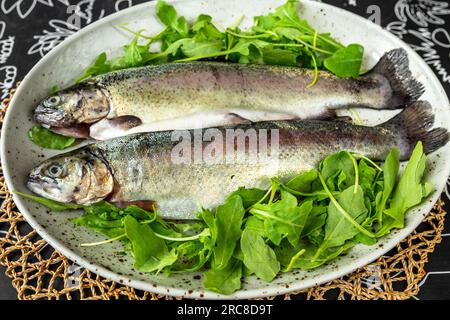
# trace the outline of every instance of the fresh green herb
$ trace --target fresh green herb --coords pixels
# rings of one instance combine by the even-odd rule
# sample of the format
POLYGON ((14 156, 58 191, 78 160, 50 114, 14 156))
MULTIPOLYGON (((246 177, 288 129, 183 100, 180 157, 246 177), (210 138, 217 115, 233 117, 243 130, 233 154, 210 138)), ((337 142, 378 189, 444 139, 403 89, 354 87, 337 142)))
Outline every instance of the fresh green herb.
POLYGON ((48 129, 41 126, 33 126, 28 133, 29 139, 38 145, 44 148, 61 150, 72 146, 76 143, 76 139, 72 137, 68 137, 54 133, 48 129))
POLYGON ((136 32, 124 26, 119 26, 135 36, 130 44, 124 46, 123 55, 109 61, 104 52, 99 55, 91 66, 87 68, 77 81, 115 70, 166 62, 183 62, 201 60, 209 60, 226 61, 247 64, 251 63, 296 66, 315 69, 313 82, 308 86, 313 86, 319 77, 318 70, 323 69, 330 71, 339 77, 357 77, 360 73, 364 48, 358 44, 351 44, 346 47, 334 39, 327 33, 320 33, 298 16, 297 1, 290 0, 267 15, 254 17, 254 25, 245 31, 238 28, 241 19, 227 29, 221 31, 214 24, 210 16, 203 14, 199 15, 192 24, 188 24, 184 16, 179 16, 173 6, 159 0, 156 5, 156 15, 165 28, 160 33, 154 36, 144 36, 141 31, 136 32), (155 42, 160 43, 160 51, 151 51, 149 46, 155 42))
POLYGON ((83 208, 83 206, 75 204, 68 204, 62 203, 52 200, 37 196, 31 195, 17 191, 14 191, 13 193, 24 197, 39 203, 45 206, 51 210, 57 212, 67 210, 71 210, 83 208))
POLYGON ((254 273, 263 280, 269 282, 277 275, 280 270, 280 265, 273 250, 269 245, 265 243, 263 236, 259 234, 251 228, 245 228, 241 236, 240 244, 243 255, 243 261, 246 267, 253 273, 254 273))
POLYGON ((242 200, 239 196, 235 195, 228 198, 225 203, 217 208, 215 218, 215 228, 217 237, 216 239, 213 264, 216 270, 220 270, 226 267, 229 260, 232 256, 238 241, 241 237, 242 232, 241 227, 245 211, 242 202, 242 200))
POLYGON ((218 270, 213 267, 205 272, 204 273, 204 286, 208 289, 219 293, 226 294, 231 294, 237 290, 241 289, 242 267, 242 263, 239 259, 231 258, 226 267, 220 270, 218 270))
POLYGON ((151 228, 147 225, 140 223, 130 215, 128 215, 123 219, 126 236, 131 241, 132 253, 135 259, 135 269, 145 272, 152 272, 154 271, 159 272, 164 268, 173 264, 177 260, 177 256, 174 251, 169 251, 165 242, 163 239, 157 237, 151 228))
POLYGON ((331 57, 327 57, 324 61, 324 66, 330 71, 339 77, 351 77, 356 78, 359 74, 361 67, 364 49, 361 45, 357 44, 352 44, 347 47, 340 49, 334 53, 331 57))

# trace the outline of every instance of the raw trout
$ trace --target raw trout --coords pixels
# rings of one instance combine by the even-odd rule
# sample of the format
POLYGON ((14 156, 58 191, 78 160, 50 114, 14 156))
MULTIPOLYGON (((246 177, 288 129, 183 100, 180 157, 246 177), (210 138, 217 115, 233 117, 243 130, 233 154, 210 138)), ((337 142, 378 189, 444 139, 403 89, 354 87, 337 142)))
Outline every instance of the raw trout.
POLYGON ((303 171, 316 167, 319 161, 328 155, 343 150, 362 154, 374 160, 384 160, 390 150, 396 146, 401 160, 407 160, 418 140, 422 141, 425 153, 433 152, 448 143, 449 133, 441 128, 429 130, 435 120, 426 102, 416 102, 387 122, 375 127, 356 126, 345 122, 329 122, 317 120, 305 121, 298 120, 270 122, 261 122, 254 125, 240 125, 233 128, 216 128, 191 131, 165 131, 132 135, 103 142, 94 143, 77 150, 49 159, 33 169, 29 176, 27 184, 30 190, 43 197, 66 203, 91 204, 104 199, 121 205, 136 204, 147 208, 155 204, 161 217, 173 219, 194 219, 196 211, 199 207, 213 208, 222 202, 227 195, 241 186, 263 188, 270 187, 270 177, 277 176, 287 179, 303 171), (257 146, 251 143, 254 132, 260 137, 257 146), (222 139, 233 142, 230 149, 222 139), (196 139, 195 131, 202 134, 202 139, 196 139), (234 133, 235 137, 228 139, 227 133, 234 133), (256 153, 260 154, 258 159, 249 157, 256 153), (244 144, 240 148, 238 142, 241 137, 244 144), (240 128, 243 135, 236 134, 240 128), (225 156, 220 158, 221 150, 225 156))
POLYGON ((318 83, 308 88, 314 77, 314 70, 293 67, 207 62, 201 62, 157 65, 117 71, 98 76, 88 81, 61 91, 43 100, 34 111, 34 119, 42 125, 60 134, 84 138, 90 137, 99 140, 103 140, 134 133, 182 129, 191 129, 265 121, 297 119, 327 119, 335 116, 335 110, 353 106, 377 109, 392 109, 401 108, 416 101, 424 91, 423 85, 414 79, 409 69, 408 55, 404 49, 394 49, 383 56, 371 72, 356 79, 336 77, 325 71, 319 71, 318 83))

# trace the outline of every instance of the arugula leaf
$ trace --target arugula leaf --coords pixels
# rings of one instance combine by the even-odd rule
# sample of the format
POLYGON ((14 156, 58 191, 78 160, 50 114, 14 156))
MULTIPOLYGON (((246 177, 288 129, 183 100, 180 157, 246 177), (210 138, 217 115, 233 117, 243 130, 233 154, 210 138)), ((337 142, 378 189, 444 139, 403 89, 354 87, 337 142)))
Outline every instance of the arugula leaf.
POLYGON ((364 47, 358 44, 351 44, 345 48, 340 49, 334 53, 331 57, 327 57, 324 61, 324 66, 330 71, 339 77, 348 77, 357 78, 359 75, 361 67, 364 50, 364 47))
POLYGON ((182 53, 187 57, 191 57, 210 56, 219 53, 220 55, 223 44, 222 40, 200 40, 193 38, 189 39, 183 39, 181 45, 180 45, 182 53))
POLYGON ((41 147, 51 149, 62 150, 74 145, 76 143, 76 139, 72 137, 68 137, 54 133, 48 129, 41 126, 34 126, 29 130, 28 135, 30 140, 41 147))
POLYGON ((307 220, 306 219, 305 225, 302 231, 301 236, 303 237, 307 236, 311 234, 315 231, 317 230, 321 230, 325 223, 327 215, 327 207, 323 205, 322 205, 317 204, 313 205, 310 213, 307 220))
POLYGON ((368 165, 364 159, 361 159, 359 163, 358 168, 360 180, 360 184, 364 192, 364 194, 368 196, 372 199, 374 199, 374 191, 373 184, 377 175, 377 170, 372 167, 368 165))
POLYGON ((246 209, 250 207, 262 199, 265 193, 265 191, 260 189, 254 188, 249 188, 239 187, 236 191, 232 192, 228 197, 229 198, 236 195, 240 196, 242 200, 244 208, 246 208, 246 209))
POLYGON ((345 151, 342 151, 335 154, 329 156, 324 159, 320 164, 320 173, 327 183, 327 186, 332 190, 338 190, 342 191, 350 186, 355 184, 355 170, 354 165, 351 158, 350 159, 349 153, 345 151))
POLYGON ((400 164, 397 149, 391 150, 386 159, 383 168, 383 178, 384 178, 382 195, 378 205, 376 208, 377 212, 377 217, 379 222, 382 223, 382 219, 383 213, 389 198, 390 197, 396 183, 398 173, 400 164))
POLYGON ((213 267, 205 272, 204 273, 204 280, 203 284, 205 288, 216 292, 228 295, 240 289, 241 285, 242 269, 242 263, 239 259, 231 258, 225 267, 219 270, 213 267))
POLYGON ((183 17, 178 18, 176 10, 173 6, 168 4, 163 1, 158 0, 156 6, 156 14, 161 22, 168 27, 172 28, 172 29, 181 34, 187 34, 188 30, 187 31, 187 26, 185 18, 183 17))
POLYGON ((279 245, 281 241, 286 236, 290 242, 297 242, 305 224, 308 216, 312 208, 312 202, 308 201, 299 206, 296 197, 286 191, 282 190, 281 193, 281 199, 273 203, 265 204, 257 204, 252 207, 249 212, 264 220, 264 224, 266 235, 275 245, 279 245))
POLYGON ((110 62, 110 68, 113 70, 126 69, 124 68, 137 67, 142 66, 151 56, 149 49, 149 45, 139 45, 138 43, 139 35, 137 35, 130 44, 123 46, 124 55, 110 62))
POLYGON ((428 192, 424 192, 424 189, 429 189, 429 187, 425 187, 426 184, 421 183, 422 178, 425 170, 426 160, 426 156, 423 152, 423 147, 421 142, 419 140, 413 151, 410 159, 393 193, 388 209, 384 210, 386 220, 380 230, 378 231, 377 236, 382 236, 389 232, 392 228, 403 228, 404 226, 405 214, 407 210, 419 204, 428 192))
POLYGON ((139 223, 137 220, 130 215, 127 215, 123 221, 127 238, 130 240, 132 247, 132 252, 135 259, 135 263, 134 267, 138 270, 145 272, 159 272, 166 267, 172 265, 177 260, 177 256, 173 249, 169 252, 165 241, 157 237, 150 227, 147 225, 139 223))
POLYGON ((198 16, 196 20, 192 26, 192 31, 196 33, 195 37, 199 39, 211 40, 215 39, 216 41, 217 39, 224 40, 225 38, 224 34, 221 32, 213 25, 211 16, 203 14, 202 14, 198 16))
POLYGON ((275 65, 296 66, 297 64, 297 58, 299 55, 299 53, 296 53, 291 50, 282 49, 274 48, 262 48, 262 55, 264 63, 270 65, 275 65))
POLYGON ((123 224, 122 219, 114 220, 104 220, 101 216, 91 213, 87 213, 79 217, 72 219, 68 220, 80 226, 84 227, 89 228, 95 231, 103 234, 110 238, 114 238, 124 234, 125 232, 123 224))
POLYGON ((107 60, 107 56, 105 52, 101 52, 97 57, 92 65, 86 69, 82 75, 77 79, 76 78, 75 82, 78 83, 87 78, 99 75, 111 71, 111 67, 108 61, 107 60))
POLYGON ((270 282, 278 273, 280 269, 280 265, 273 250, 265 243, 263 237, 252 229, 250 228, 245 228, 240 241, 240 245, 243 255, 243 260, 245 265, 250 271, 255 273, 258 277, 265 281, 270 282))
POLYGON ((70 203, 63 203, 52 200, 45 198, 28 194, 17 191, 13 191, 13 193, 29 199, 39 203, 45 206, 51 210, 57 212, 67 210, 71 210, 83 208, 83 207, 84 206, 70 203))
MULTIPOLYGON (((333 202, 331 202, 328 208, 328 215, 325 226, 325 237, 318 251, 319 254, 327 249, 343 245, 347 240, 351 239, 359 233, 360 231, 346 219, 333 202)), ((354 191, 354 187, 352 186, 342 192, 336 199, 339 204, 357 223, 361 223, 365 219, 368 212, 364 202, 364 194, 361 187, 358 187, 356 194, 354 191)))
POLYGON ((228 198, 223 205, 219 206, 216 210, 215 223, 214 223, 216 232, 215 235, 217 237, 215 245, 213 265, 215 269, 220 270, 226 267, 230 258, 231 258, 242 232, 241 227, 245 211, 243 206, 242 199, 237 195, 228 198))
POLYGON ((291 179, 286 185, 289 188, 296 191, 304 193, 311 193, 312 191, 312 183, 318 179, 318 172, 316 169, 312 169, 312 170, 304 172, 291 179))

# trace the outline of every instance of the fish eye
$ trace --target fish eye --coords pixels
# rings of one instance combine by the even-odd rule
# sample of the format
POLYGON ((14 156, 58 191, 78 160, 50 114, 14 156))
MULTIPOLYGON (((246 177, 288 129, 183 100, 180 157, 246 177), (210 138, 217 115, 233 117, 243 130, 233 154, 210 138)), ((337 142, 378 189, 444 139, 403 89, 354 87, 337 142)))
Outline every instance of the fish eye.
POLYGON ((55 178, 60 177, 63 172, 63 169, 61 165, 55 164, 53 164, 49 166, 47 170, 47 174, 51 177, 55 178))
POLYGON ((59 104, 61 100, 60 96, 56 95, 50 97, 45 101, 45 105, 49 107, 55 107, 59 104))

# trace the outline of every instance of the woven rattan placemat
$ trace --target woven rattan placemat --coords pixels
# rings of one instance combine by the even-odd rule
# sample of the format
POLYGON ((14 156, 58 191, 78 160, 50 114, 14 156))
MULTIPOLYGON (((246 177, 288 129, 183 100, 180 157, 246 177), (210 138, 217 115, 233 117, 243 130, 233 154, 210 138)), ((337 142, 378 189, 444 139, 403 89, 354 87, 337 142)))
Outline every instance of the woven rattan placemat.
MULTIPOLYGON (((137 299, 141 300, 152 299, 173 299, 170 297, 139 291, 103 278, 75 264, 49 246, 26 222, 24 218, 16 208, 7 187, 0 166, 0 197, 3 201, 0 210, 0 265, 6 267, 6 275, 12 279, 12 285, 18 292, 18 299, 137 299)), ((419 285, 426 273, 425 268, 429 254, 433 252, 436 244, 440 243, 446 214, 443 208, 443 201, 439 200, 420 226, 387 255, 347 276, 313 288, 278 297, 286 299, 302 298, 311 299, 408 299, 419 293, 419 285)), ((0 112, 0 123, 3 123, 4 114, 15 90, 12 90, 8 99, 3 100, 0 112)))

